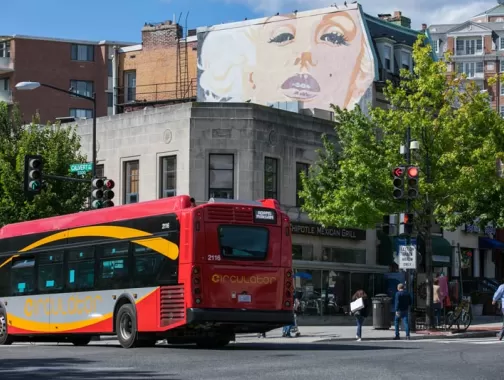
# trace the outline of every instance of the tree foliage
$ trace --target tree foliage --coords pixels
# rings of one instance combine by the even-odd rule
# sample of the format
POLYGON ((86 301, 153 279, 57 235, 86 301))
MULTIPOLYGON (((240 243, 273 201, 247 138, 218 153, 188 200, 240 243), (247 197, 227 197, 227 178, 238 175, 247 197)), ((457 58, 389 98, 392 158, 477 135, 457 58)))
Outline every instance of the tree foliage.
POLYGON ((38 124, 36 117, 30 125, 22 125, 21 119, 17 106, 10 111, 6 103, 0 103, 0 226, 5 224, 77 212, 83 209, 84 202, 89 193, 89 184, 47 179, 41 194, 30 200, 26 198, 23 190, 24 172, 24 155, 29 154, 42 154, 44 161, 44 168, 43 173, 55 175, 68 176, 69 165, 73 163, 81 163, 86 162, 86 158, 80 154, 80 138, 75 132, 74 128, 55 125, 42 126, 38 124))
POLYGON ((431 47, 421 35, 413 48, 414 71, 401 70, 400 84, 387 83, 384 93, 391 106, 385 109, 372 108, 366 117, 359 108, 349 111, 335 108, 337 145, 324 136, 318 160, 311 168, 308 176, 303 178, 303 189, 299 195, 304 201, 303 208, 311 218, 325 225, 365 228, 374 228, 386 214, 404 212, 405 202, 393 200, 392 168, 406 163, 399 151, 400 144, 404 144, 407 127, 411 127, 411 138, 419 142, 420 148, 412 157, 412 164, 420 167, 420 197, 411 203, 417 215, 418 228, 421 234, 428 230, 434 218, 443 228, 450 229, 479 218, 481 226, 491 221, 500 226, 504 225, 504 180, 497 175, 496 164, 504 155, 504 124, 501 116, 490 107, 488 94, 481 91, 474 82, 466 80, 465 76, 447 76, 446 63, 433 60, 431 47))

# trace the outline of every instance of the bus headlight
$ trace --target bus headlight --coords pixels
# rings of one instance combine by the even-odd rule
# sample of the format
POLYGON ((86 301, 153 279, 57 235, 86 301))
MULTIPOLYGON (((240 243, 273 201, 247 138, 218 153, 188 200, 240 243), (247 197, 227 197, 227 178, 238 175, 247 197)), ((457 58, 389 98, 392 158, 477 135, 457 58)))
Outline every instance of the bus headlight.
POLYGON ((201 302, 201 299, 200 298, 196 298, 195 302, 198 304, 202 303, 201 302))

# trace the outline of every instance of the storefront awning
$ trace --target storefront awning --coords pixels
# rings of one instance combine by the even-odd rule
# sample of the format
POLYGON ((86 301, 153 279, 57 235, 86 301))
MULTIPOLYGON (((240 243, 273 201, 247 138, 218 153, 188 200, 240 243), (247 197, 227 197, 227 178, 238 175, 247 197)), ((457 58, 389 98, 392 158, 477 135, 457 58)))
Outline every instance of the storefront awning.
POLYGON ((500 249, 504 250, 504 243, 494 239, 484 237, 480 237, 479 240, 479 248, 482 249, 486 249, 490 250, 495 249, 500 249))
POLYGON ((447 267, 451 266, 451 264, 453 249, 449 241, 440 236, 433 236, 432 239, 433 265, 439 267, 447 267))

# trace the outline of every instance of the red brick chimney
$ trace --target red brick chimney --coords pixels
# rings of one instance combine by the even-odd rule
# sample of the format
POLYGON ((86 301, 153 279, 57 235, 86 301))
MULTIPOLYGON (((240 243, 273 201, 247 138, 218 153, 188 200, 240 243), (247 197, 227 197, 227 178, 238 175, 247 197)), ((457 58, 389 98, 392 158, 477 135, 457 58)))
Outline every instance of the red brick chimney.
POLYGON ((164 22, 158 23, 146 23, 142 29, 142 41, 144 49, 154 48, 162 46, 168 46, 176 44, 177 40, 182 37, 182 27, 179 25, 174 23, 170 20, 164 22))

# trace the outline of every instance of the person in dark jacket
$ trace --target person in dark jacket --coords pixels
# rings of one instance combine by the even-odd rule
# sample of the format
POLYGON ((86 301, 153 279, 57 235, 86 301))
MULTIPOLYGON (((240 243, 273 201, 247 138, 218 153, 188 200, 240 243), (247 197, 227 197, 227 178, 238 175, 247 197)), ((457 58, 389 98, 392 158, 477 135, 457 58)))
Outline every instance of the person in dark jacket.
POLYGON ((353 313, 356 319, 357 327, 357 332, 356 337, 357 341, 362 341, 362 328, 365 320, 368 316, 369 310, 369 300, 367 295, 363 290, 359 290, 352 296, 352 302, 357 300, 361 297, 363 300, 364 308, 361 309, 353 313))
POLYGON ((397 292, 395 295, 394 309, 395 313, 395 336, 394 340, 400 340, 399 329, 399 324, 402 319, 406 335, 406 339, 409 340, 410 336, 409 324, 408 319, 409 309, 412 303, 412 299, 410 295, 404 288, 404 284, 400 283, 397 287, 397 292))

